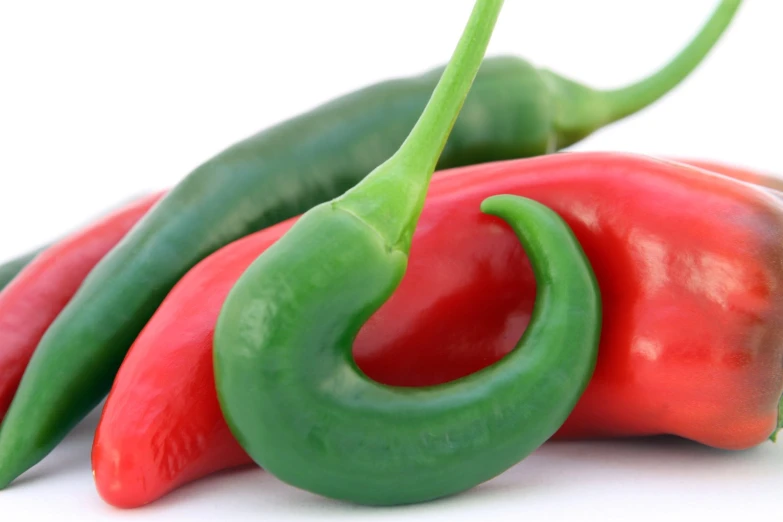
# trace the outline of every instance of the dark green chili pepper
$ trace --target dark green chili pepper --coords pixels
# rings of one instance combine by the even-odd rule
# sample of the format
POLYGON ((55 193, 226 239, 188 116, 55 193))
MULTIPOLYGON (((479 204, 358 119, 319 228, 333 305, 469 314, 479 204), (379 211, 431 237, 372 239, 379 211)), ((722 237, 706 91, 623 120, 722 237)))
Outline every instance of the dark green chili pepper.
MULTIPOLYGON (((355 92, 237 143, 197 168, 166 196, 113 251, 99 263, 45 335, 35 353, 0 430, 0 489, 41 459, 105 396, 130 345, 175 283, 195 264, 221 247, 245 235, 301 213, 344 192, 397 150, 423 109, 444 69, 440 68, 417 77, 384 82, 355 92)), ((693 70, 719 38, 733 17, 740 0, 724 0, 692 42, 667 66, 649 78, 623 90, 595 91, 548 71, 538 70, 524 60, 508 57, 491 58, 484 61, 437 166, 441 168, 544 154, 575 142, 601 126, 646 107, 674 87, 693 70)))
POLYGON ((529 253, 538 287, 535 315, 515 350, 501 362, 458 381, 428 388, 395 388, 372 381, 360 371, 351 356, 353 341, 363 323, 388 299, 404 275, 412 237, 435 165, 485 50, 502 0, 479 0, 452 59, 420 119, 399 151, 344 195, 313 208, 250 266, 232 289, 222 309, 215 333, 215 374, 218 393, 226 419, 239 442, 259 465, 285 482, 325 496, 367 504, 398 504, 424 501, 463 491, 508 469, 546 441, 566 419, 589 381, 596 361, 601 319, 599 290, 590 265, 569 228, 553 211, 535 202, 515 196, 499 196, 483 201, 482 210, 508 220, 529 253))

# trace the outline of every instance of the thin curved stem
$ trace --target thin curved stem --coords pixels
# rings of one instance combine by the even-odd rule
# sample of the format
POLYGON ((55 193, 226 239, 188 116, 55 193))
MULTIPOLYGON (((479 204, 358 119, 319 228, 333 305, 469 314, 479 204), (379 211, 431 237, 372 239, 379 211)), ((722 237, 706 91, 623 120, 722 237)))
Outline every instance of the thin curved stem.
POLYGON ((609 110, 609 123, 626 117, 652 104, 670 91, 690 74, 703 60, 715 45, 732 21, 741 3, 741 0, 723 0, 696 36, 669 63, 652 75, 629 86, 611 90, 598 91, 602 98, 606 100, 609 110))
POLYGON ((483 59, 498 16, 504 0, 479 0, 475 5, 468 22, 455 50, 422 114, 409 135, 395 154, 371 173, 366 178, 335 201, 334 205, 348 210, 361 218, 381 235, 391 248, 405 250, 409 248, 414 229, 422 208, 431 176, 483 59))

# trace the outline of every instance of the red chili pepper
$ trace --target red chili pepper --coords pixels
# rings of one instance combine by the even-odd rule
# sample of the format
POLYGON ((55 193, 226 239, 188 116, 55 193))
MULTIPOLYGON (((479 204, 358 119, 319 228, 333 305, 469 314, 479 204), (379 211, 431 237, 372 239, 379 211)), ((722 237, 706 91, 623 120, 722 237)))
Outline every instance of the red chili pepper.
MULTIPOLYGON (((383 383, 406 386, 434 385, 467 375, 497 361, 512 348, 529 321, 535 294, 535 280, 513 232, 500 220, 480 213, 479 203, 489 195, 507 193, 529 197, 551 207, 569 223, 588 256, 601 286, 604 314, 599 360, 592 382, 557 437, 610 437, 670 433, 721 448, 742 449, 761 443, 776 431, 783 383, 783 330, 778 319, 782 314, 783 204, 764 189, 679 163, 624 154, 568 153, 526 160, 494 163, 442 172, 434 178, 413 242, 408 270, 398 290, 361 330, 354 346, 355 362, 371 377, 383 383)), ((228 245, 192 269, 175 287, 131 348, 110 393, 94 442, 93 465, 98 492, 107 502, 120 507, 138 507, 189 481, 224 468, 251 462, 226 428, 215 394, 212 361, 212 331, 225 296, 246 267, 294 223, 290 220, 228 245)))
POLYGON ((85 228, 57 242, 42 252, 13 279, 0 293, 0 420, 5 415, 33 352, 49 326, 77 291, 82 282, 100 259, 114 247, 142 216, 161 198, 163 194, 152 194, 139 199, 111 213, 85 228))

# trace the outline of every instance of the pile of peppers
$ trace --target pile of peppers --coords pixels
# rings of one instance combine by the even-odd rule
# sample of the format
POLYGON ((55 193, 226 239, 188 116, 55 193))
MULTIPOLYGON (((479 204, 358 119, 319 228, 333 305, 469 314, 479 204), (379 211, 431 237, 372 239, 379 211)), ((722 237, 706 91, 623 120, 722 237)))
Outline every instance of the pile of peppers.
POLYGON ((741 0, 723 0, 689 44, 662 69, 635 84, 615 90, 595 90, 515 57, 484 58, 503 0, 477 0, 449 63, 423 75, 371 85, 243 140, 203 163, 174 187, 114 209, 82 229, 0 267, 0 489, 5 487, 51 452, 75 426, 106 397, 91 454, 97 492, 108 503, 125 509, 146 505, 183 485, 222 469, 254 463, 291 486, 330 498, 368 505, 412 504, 464 492, 516 465, 548 440, 672 434, 718 448, 741 450, 775 439, 783 413, 783 183, 776 177, 706 160, 652 157, 611 152, 559 152, 604 126, 635 113, 671 91, 697 67, 732 22, 741 0))

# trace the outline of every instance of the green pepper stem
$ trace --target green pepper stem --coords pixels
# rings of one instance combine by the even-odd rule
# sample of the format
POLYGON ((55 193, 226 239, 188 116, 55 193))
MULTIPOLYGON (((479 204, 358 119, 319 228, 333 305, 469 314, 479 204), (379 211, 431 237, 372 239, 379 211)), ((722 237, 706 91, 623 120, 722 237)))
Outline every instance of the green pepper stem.
POLYGON ((418 171, 425 171, 431 173, 434 169, 481 64, 503 1, 494 0, 483 3, 477 3, 465 30, 425 109, 409 135, 394 156, 401 159, 418 171))
POLYGON ((468 22, 455 50, 422 114, 409 135, 395 154, 371 173, 361 182, 335 201, 334 205, 352 213, 377 230, 387 244, 393 249, 408 250, 416 223, 421 212, 431 176, 481 64, 504 0, 478 0, 475 5, 468 22))
POLYGON ((742 0, 723 0, 699 32, 684 49, 679 52, 669 63, 652 75, 636 83, 619 89, 598 91, 606 100, 609 110, 609 123, 619 120, 639 111, 655 102, 679 84, 699 65, 714 46, 728 27, 740 5, 742 0))
POLYGON ((549 146, 551 151, 558 150, 578 142, 599 128, 638 112, 658 100, 684 80, 703 60, 725 31, 739 7, 741 0, 723 0, 699 32, 684 49, 667 64, 657 72, 634 84, 614 90, 596 90, 545 69, 540 72, 553 97, 552 105, 554 112, 549 146))

